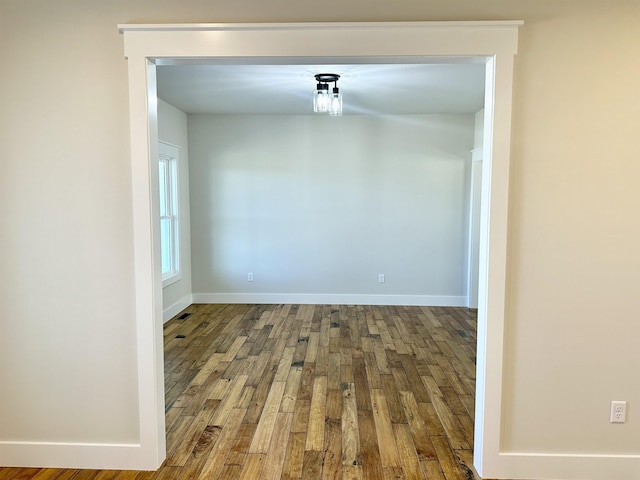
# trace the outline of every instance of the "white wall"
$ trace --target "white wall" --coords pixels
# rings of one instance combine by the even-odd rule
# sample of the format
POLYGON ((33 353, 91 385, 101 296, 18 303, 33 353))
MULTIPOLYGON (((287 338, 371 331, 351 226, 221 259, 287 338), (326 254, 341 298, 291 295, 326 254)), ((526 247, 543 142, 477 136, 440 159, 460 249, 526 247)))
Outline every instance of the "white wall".
POLYGON ((468 180, 474 131, 473 114, 464 115, 360 116, 239 116, 189 115, 189 135, 192 203, 193 285, 196 300, 218 299, 204 294, 237 294, 237 301, 284 301, 281 294, 314 294, 309 301, 334 303, 340 300, 352 302, 417 301, 426 304, 464 304, 466 300, 466 280, 468 180), (254 273, 254 282, 247 282, 247 272, 254 273), (385 283, 378 283, 378 273, 385 274, 385 283), (335 295, 367 295, 363 297, 335 297, 335 295), (254 293, 275 295, 255 297, 254 293))
MULTIPOLYGON (((622 464, 621 454, 640 453, 640 418, 634 414, 640 404, 640 356, 635 340, 640 337, 640 215, 638 136, 640 129, 640 62, 634 61, 640 48, 640 3, 635 0, 542 0, 538 2, 405 0, 401 2, 329 1, 321 11, 308 2, 213 1, 184 4, 148 0, 103 2, 95 0, 3 0, 0 4, 0 53, 4 66, 0 82, 0 168, 0 441, 99 442, 127 443, 137 439, 135 321, 133 313, 133 271, 126 60, 115 24, 153 22, 353 21, 523 19, 515 72, 509 244, 503 426, 503 450, 552 454, 557 475, 538 473, 536 478, 575 478, 576 453, 606 453, 622 464), (608 424, 609 402, 615 398, 629 401, 628 424, 608 424)), ((8 458, 6 444, 0 444, 0 464, 8 458)), ((87 455, 75 455, 78 465, 87 455)))
POLYGON ((163 313, 164 321, 167 321, 189 305, 192 301, 191 274, 190 202, 189 195, 189 159, 187 125, 187 114, 159 99, 158 104, 158 130, 159 140, 173 145, 179 148, 180 155, 178 168, 179 192, 179 222, 180 280, 163 288, 163 313))
POLYGON ((627 399, 630 411, 640 412, 640 350, 636 341, 640 336, 640 214, 638 139, 640 94, 640 64, 629 59, 640 47, 640 2, 615 2, 598 8, 595 2, 534 22, 523 31, 521 55, 517 59, 512 180, 510 207, 510 242, 508 323, 505 358, 511 367, 505 371, 504 449, 508 451, 598 454, 640 454, 640 415, 629 415, 626 425, 609 424, 610 401, 627 399))
POLYGON ((3 151, 0 161, 0 463, 16 442, 33 442, 34 448, 45 442, 120 444, 138 441, 136 350, 136 328, 133 316, 133 263, 126 68, 113 18, 102 26, 86 10, 70 13, 44 3, 0 2, 0 51, 3 59, 14 67, 4 68, 0 85, 0 143, 3 151))

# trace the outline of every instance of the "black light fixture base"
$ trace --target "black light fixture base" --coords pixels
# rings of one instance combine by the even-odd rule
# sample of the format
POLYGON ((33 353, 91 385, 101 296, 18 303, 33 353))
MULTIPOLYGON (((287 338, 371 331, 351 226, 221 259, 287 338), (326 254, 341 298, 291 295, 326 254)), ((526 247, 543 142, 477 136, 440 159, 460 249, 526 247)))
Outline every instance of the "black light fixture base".
POLYGON ((320 74, 316 74, 315 77, 316 81, 320 83, 328 83, 337 82, 341 75, 329 73, 322 73, 320 74))

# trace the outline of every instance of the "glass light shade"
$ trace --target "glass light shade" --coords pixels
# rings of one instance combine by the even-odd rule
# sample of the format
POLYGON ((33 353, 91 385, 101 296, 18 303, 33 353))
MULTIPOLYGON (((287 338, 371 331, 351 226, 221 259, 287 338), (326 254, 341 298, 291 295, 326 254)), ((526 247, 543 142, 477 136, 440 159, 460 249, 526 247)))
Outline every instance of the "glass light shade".
POLYGON ((329 114, 333 116, 342 116, 343 107, 342 94, 335 92, 334 88, 334 93, 331 94, 329 108, 329 114))
POLYGON ((328 84, 319 84, 314 92, 313 100, 314 112, 319 113, 325 113, 329 111, 330 103, 328 88, 328 84))

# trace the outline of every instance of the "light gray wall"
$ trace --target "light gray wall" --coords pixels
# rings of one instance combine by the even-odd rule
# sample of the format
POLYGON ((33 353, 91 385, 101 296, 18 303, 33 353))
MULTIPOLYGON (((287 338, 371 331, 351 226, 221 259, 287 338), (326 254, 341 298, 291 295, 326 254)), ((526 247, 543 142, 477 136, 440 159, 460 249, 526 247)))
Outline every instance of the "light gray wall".
POLYGON ((187 124, 187 114, 159 99, 158 104, 158 128, 159 140, 179 147, 180 154, 178 170, 179 190, 179 243, 181 279, 163 289, 163 308, 165 321, 169 319, 191 303, 191 256, 189 182, 189 158, 187 124))
POLYGON ((440 297, 454 298, 463 305, 466 289, 468 179, 474 132, 474 115, 359 116, 240 116, 188 115, 192 212, 193 284, 194 294, 243 293, 239 300, 250 300, 255 293, 286 294, 318 294, 318 301, 328 298, 321 294, 414 295, 438 304, 440 297), (385 283, 378 283, 378 273, 385 273, 385 283), (254 273, 254 282, 247 282, 247 272, 254 273))

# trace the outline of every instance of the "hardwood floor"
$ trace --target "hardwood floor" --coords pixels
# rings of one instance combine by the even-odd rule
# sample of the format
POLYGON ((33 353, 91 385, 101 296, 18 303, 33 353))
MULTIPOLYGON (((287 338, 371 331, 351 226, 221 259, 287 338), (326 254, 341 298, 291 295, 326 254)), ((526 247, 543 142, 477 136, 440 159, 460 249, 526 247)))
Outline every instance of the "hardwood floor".
POLYGON ((472 465, 476 332, 475 311, 459 308, 291 305, 193 305, 164 326, 165 360, 167 459, 157 472, 0 468, 0 480, 37 479, 105 480, 110 479, 343 479, 386 480, 397 479, 476 480, 472 465))

